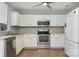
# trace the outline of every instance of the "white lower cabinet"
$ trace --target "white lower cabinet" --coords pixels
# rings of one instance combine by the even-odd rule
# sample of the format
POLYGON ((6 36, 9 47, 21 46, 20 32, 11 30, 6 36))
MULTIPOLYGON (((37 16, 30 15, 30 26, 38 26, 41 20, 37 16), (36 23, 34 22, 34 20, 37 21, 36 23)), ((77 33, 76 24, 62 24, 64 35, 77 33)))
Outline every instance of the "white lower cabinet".
POLYGON ((29 48, 37 48, 37 34, 27 34, 25 37, 24 43, 24 47, 28 49, 29 48))
POLYGON ((24 48, 37 48, 37 34, 26 34, 24 35, 20 35, 16 36, 16 55, 20 53, 20 51, 24 48))
POLYGON ((20 36, 16 36, 16 56, 19 52, 20 54, 20 51, 24 48, 23 44, 24 45, 23 43, 24 39, 23 41, 23 36, 21 34, 20 36))
POLYGON ((64 35, 62 34, 51 34, 50 39, 50 47, 53 48, 64 48, 64 35))

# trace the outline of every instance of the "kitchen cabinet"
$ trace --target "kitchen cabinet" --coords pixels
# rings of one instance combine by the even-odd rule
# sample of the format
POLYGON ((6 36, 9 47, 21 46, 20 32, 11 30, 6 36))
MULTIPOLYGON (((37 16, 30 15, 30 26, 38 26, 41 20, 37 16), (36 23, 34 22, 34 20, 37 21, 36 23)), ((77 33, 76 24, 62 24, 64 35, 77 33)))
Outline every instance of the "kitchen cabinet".
POLYGON ((24 47, 24 45, 23 40, 24 42, 23 38, 24 39, 23 35, 18 35, 20 36, 16 36, 16 56, 19 52, 20 54, 20 52, 24 47))
POLYGON ((16 55, 20 52, 21 48, 20 50, 20 37, 17 36, 16 39, 16 55))
POLYGON ((50 39, 50 47, 53 48, 64 48, 64 35, 62 34, 51 34, 50 39))
POLYGON ((20 18, 20 26, 37 26, 37 20, 35 15, 21 15, 20 18))
POLYGON ((4 57, 4 50, 5 44, 4 46, 5 42, 2 38, 2 40, 0 40, 0 57, 4 57))
POLYGON ((2 2, 0 4, 0 23, 5 24, 7 24, 7 18, 8 8, 7 4, 6 4, 2 2))
POLYGON ((50 26, 55 26, 55 18, 54 20, 53 15, 50 15, 50 26))
POLYGON ((66 18, 66 16, 64 15, 20 15, 20 19, 18 20, 20 20, 20 24, 18 25, 23 26, 37 26, 37 22, 39 21, 43 21, 48 20, 50 21, 50 26, 64 26, 66 18))
POLYGON ((19 21, 20 17, 19 19, 20 14, 18 12, 14 11, 12 12, 11 13, 11 26, 19 26, 18 22, 19 24, 19 21))
POLYGON ((50 26, 64 26, 65 24, 66 19, 66 15, 37 15, 37 20, 40 21, 45 20, 49 20, 50 22, 50 26))
POLYGON ((49 20, 50 22, 50 15, 36 15, 37 17, 37 21, 42 21, 49 20))
POLYGON ((53 15, 54 22, 54 26, 64 26, 65 25, 66 17, 65 15, 53 15))
POLYGON ((37 34, 27 34, 25 37, 24 43, 24 47, 28 49, 29 48, 37 48, 37 34))

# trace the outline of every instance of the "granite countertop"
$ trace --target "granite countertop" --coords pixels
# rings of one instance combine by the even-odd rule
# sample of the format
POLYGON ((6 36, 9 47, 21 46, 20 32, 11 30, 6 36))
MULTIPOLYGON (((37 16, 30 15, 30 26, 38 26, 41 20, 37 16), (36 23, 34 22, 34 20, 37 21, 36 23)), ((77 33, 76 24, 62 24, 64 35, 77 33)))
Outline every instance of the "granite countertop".
POLYGON ((4 36, 0 36, 0 40, 3 40, 7 38, 13 37, 15 36, 9 35, 2 35, 4 36))

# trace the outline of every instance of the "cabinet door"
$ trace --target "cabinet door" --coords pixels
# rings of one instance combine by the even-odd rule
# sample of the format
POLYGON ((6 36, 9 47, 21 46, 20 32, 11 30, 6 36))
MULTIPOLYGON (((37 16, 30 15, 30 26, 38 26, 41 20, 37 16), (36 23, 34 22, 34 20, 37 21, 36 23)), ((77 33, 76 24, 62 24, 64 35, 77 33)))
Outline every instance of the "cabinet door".
POLYGON ((22 34, 20 37, 19 35, 20 47, 20 52, 23 48, 23 39, 22 41, 23 37, 22 34))
POLYGON ((26 38, 24 44, 25 42, 25 48, 36 48, 37 46, 37 35, 31 34, 27 34, 26 38))
POLYGON ((44 17, 43 15, 37 15, 37 19, 36 17, 37 21, 42 21, 44 17))
POLYGON ((54 35, 54 41, 53 39, 54 43, 54 47, 59 48, 64 48, 64 35, 58 34, 60 35, 54 35))
POLYGON ((2 2, 0 4, 0 23, 7 24, 7 16, 8 8, 7 4, 6 4, 2 2))
POLYGON ((37 26, 37 20, 35 15, 21 15, 21 23, 20 21, 21 25, 22 26, 37 26))
POLYGON ((50 26, 55 26, 55 20, 53 16, 54 15, 50 15, 50 26))
POLYGON ((24 47, 24 38, 25 40, 24 35, 21 35, 21 41, 20 39, 21 45, 21 51, 24 47))
POLYGON ((65 25, 66 17, 65 15, 53 15, 53 19, 55 19, 55 23, 54 21, 55 25, 56 26, 64 26, 65 25))
POLYGON ((21 38, 22 37, 17 36, 16 39, 16 54, 18 54, 21 50, 21 40, 20 42, 21 38))
POLYGON ((54 34, 51 39, 51 48, 64 48, 64 36, 59 34, 60 35, 56 35, 54 34))
POLYGON ((19 52, 19 45, 20 43, 18 37, 16 37, 16 56, 19 52))
POLYGON ((53 45, 54 34, 51 34, 50 37, 50 46, 52 49, 53 45))
POLYGON ((34 42, 33 44, 36 49, 37 47, 37 34, 33 34, 32 40, 33 38, 34 42))
POLYGON ((18 22, 16 22, 20 19, 18 19, 19 13, 14 11, 15 12, 11 12, 11 26, 18 26, 18 22))

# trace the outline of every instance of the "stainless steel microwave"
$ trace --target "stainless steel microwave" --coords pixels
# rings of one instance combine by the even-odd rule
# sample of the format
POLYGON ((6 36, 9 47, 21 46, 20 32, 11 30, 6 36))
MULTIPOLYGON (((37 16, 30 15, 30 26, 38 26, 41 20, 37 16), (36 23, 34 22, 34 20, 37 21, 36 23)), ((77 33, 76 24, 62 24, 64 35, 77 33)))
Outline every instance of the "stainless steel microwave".
POLYGON ((38 23, 38 26, 49 26, 50 25, 50 21, 38 21, 37 25, 38 23))

